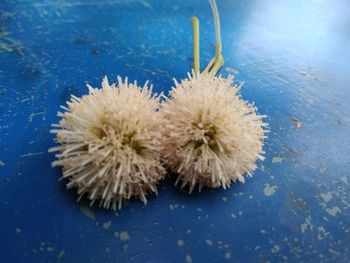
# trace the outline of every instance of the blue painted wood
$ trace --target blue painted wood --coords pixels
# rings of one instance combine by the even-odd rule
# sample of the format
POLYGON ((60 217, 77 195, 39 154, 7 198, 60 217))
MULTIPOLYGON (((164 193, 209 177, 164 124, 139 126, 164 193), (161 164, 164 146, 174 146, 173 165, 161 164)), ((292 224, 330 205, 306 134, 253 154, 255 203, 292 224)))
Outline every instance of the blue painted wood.
POLYGON ((117 74, 143 82, 148 79, 155 85, 155 92, 168 91, 172 85, 172 77, 180 79, 190 70, 192 57, 191 16, 198 15, 201 21, 201 61, 203 67, 214 53, 213 24, 209 4, 205 1, 194 0, 186 1, 134 1, 112 0, 106 1, 54 0, 38 1, 22 0, 18 1, 2 0, 0 5, 0 262, 250 262, 349 262, 350 258, 350 197, 349 193, 350 109, 350 50, 350 3, 344 0, 271 1, 218 0, 222 24, 223 52, 226 62, 221 74, 235 73, 239 81, 246 81, 242 93, 245 99, 255 102, 261 114, 267 114, 271 130, 266 145, 266 160, 259 163, 259 168, 245 184, 235 184, 228 190, 206 190, 190 195, 173 187, 174 180, 170 177, 160 185, 159 196, 150 198, 147 208, 135 200, 116 213, 94 207, 83 214, 85 202, 77 203, 75 191, 66 191, 63 182, 57 182, 62 171, 49 167, 55 157, 46 150, 53 145, 53 135, 49 134, 50 124, 57 122, 56 111, 72 94, 79 96, 87 92, 85 82, 98 87, 104 75, 114 80, 117 74))

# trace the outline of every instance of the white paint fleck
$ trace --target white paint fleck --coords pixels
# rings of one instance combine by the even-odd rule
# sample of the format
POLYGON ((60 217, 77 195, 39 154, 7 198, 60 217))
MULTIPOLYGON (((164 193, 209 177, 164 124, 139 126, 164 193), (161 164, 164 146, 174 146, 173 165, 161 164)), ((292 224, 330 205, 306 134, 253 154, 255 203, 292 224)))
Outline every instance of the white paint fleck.
POLYGON ((54 249, 54 248, 50 246, 46 248, 48 249, 47 250, 48 252, 52 252, 54 249))
POLYGON ((266 230, 262 229, 259 231, 263 234, 266 234, 268 232, 266 230))
POLYGON ((4 166, 5 164, 1 159, 0 162, 0 166, 4 166))
POLYGON ((183 247, 184 246, 184 242, 181 238, 181 240, 178 240, 177 243, 179 247, 183 247))
POLYGON ((236 218, 236 215, 233 213, 231 213, 231 217, 234 218, 236 218))
POLYGON ((242 211, 239 211, 238 215, 239 213, 239 216, 242 216, 243 212, 242 214, 242 211))
POLYGON ((192 258, 188 253, 185 258, 186 263, 192 263, 192 258))
POLYGON ((21 233, 21 229, 17 227, 16 230, 17 235, 18 234, 21 233))
POLYGON ((130 239, 130 237, 127 231, 122 231, 119 236, 120 240, 122 241, 126 241, 130 239))
POLYGON ((327 192, 325 193, 320 193, 321 198, 325 201, 324 202, 328 203, 333 197, 332 193, 331 192, 327 192))
POLYGON ((222 200, 225 202, 227 202, 228 198, 226 197, 222 197, 222 200))
POLYGON ((272 158, 272 163, 274 164, 278 163, 282 163, 282 162, 284 158, 276 156, 272 158))
POLYGON ((318 227, 318 240, 322 240, 327 237, 330 233, 326 231, 324 227, 323 226, 319 226, 321 227, 318 227))
POLYGON ((277 245, 275 245, 271 248, 271 252, 274 253, 278 253, 278 252, 280 249, 281 248, 277 245))
POLYGON ((269 184, 265 184, 265 186, 263 190, 264 191, 264 195, 270 197, 268 196, 272 196, 274 193, 275 195, 275 193, 278 188, 276 185, 274 185, 270 186, 269 184))
POLYGON ((228 251, 225 255, 225 259, 230 259, 231 257, 231 253, 229 252, 228 251))
POLYGON ((209 239, 205 240, 205 241, 208 246, 212 246, 212 243, 214 243, 210 240, 209 239))
POLYGON ((325 167, 320 167, 319 171, 320 171, 321 174, 325 173, 327 170, 327 168, 325 167))
POLYGON ((58 259, 60 259, 64 257, 65 255, 65 251, 63 250, 62 249, 58 255, 58 259))
POLYGON ((327 208, 325 209, 327 213, 331 215, 331 216, 335 216, 338 214, 336 213, 341 213, 341 211, 339 207, 335 206, 332 208, 327 208))
POLYGON ((88 206, 84 205, 83 205, 81 206, 80 207, 80 212, 86 216, 87 217, 93 220, 97 219, 96 218, 94 213, 88 206))
POLYGON ((348 180, 346 176, 344 176, 339 179, 344 183, 348 185, 348 180))
POLYGON ((306 230, 309 229, 312 231, 313 230, 313 226, 311 218, 311 216, 307 216, 305 219, 305 222, 304 223, 300 225, 301 231, 303 233, 305 233, 306 230))
POLYGON ((109 228, 111 225, 112 221, 107 221, 109 222, 105 222, 103 225, 104 230, 105 229, 109 229, 109 228))

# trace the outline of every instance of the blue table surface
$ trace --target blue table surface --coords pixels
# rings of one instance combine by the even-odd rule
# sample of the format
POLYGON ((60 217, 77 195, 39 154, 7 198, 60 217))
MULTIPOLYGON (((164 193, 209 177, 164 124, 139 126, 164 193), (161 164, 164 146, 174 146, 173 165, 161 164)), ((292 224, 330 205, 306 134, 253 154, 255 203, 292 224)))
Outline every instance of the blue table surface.
POLYGON ((159 196, 151 196, 146 207, 138 201, 131 201, 116 213, 96 207, 88 208, 86 200, 77 204, 75 190, 66 191, 64 182, 58 182, 62 170, 50 166, 55 157, 46 150, 55 144, 49 130, 52 123, 58 123, 57 110, 72 94, 79 96, 87 93, 86 82, 99 87, 104 75, 115 81, 117 74, 142 83, 149 79, 157 92, 168 92, 173 84, 172 78, 182 79, 192 66, 192 39, 191 16, 198 15, 201 22, 201 63, 203 68, 214 53, 214 39, 212 15, 208 1, 111 0, 107 1, 55 0, 36 1, 24 0, 0 0, 0 262, 320 262, 350 262, 350 171, 349 153, 350 149, 350 5, 348 0, 262 1, 218 0, 222 26, 223 54, 226 61, 220 73, 224 75, 235 74, 238 81, 246 81, 241 96, 257 105, 261 114, 266 114, 271 131, 265 145, 266 157, 253 176, 244 184, 236 183, 229 189, 206 190, 191 195, 173 186, 175 180, 169 176, 159 187, 159 196))

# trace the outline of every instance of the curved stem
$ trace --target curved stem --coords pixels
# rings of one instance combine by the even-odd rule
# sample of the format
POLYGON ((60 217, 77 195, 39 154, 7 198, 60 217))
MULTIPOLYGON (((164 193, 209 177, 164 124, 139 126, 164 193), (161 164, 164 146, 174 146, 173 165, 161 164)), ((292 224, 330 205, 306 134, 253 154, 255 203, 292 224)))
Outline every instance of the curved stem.
POLYGON ((193 64, 195 77, 199 77, 198 76, 200 73, 200 67, 199 44, 199 21, 198 17, 192 17, 193 38, 193 64))
POLYGON ((210 0, 210 4, 212 9, 214 19, 215 31, 215 47, 216 51, 215 56, 215 61, 212 67, 210 68, 209 73, 210 75, 214 76, 224 63, 224 60, 222 54, 221 34, 220 25, 220 19, 217 6, 215 0, 210 0))

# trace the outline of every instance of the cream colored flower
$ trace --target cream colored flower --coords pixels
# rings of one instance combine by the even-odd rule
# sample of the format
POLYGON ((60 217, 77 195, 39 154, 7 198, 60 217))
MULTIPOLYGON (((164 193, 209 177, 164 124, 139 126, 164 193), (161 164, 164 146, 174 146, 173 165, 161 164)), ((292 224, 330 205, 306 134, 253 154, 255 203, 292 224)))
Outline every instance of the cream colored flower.
POLYGON ((57 115, 62 118, 58 125, 53 125, 54 129, 50 131, 56 134, 56 140, 60 145, 52 148, 48 151, 59 151, 56 155, 57 159, 51 165, 63 167, 63 178, 68 178, 67 188, 78 187, 79 200, 85 194, 91 201, 91 206, 96 200, 100 200, 99 204, 105 208, 120 208, 123 200, 127 200, 133 197, 138 198, 146 203, 146 195, 150 192, 157 192, 156 185, 164 177, 165 171, 161 163, 161 148, 160 139, 161 135, 159 127, 160 115, 157 111, 159 106, 159 97, 152 95, 152 88, 148 88, 147 83, 141 89, 136 83, 128 83, 127 79, 123 82, 118 76, 118 85, 109 85, 107 78, 103 80, 102 89, 93 88, 89 85, 89 94, 79 98, 72 96, 71 101, 67 102, 67 107, 60 106, 65 111, 57 115))
POLYGON ((218 77, 212 77, 207 74, 202 74, 196 78, 191 76, 180 83, 175 82, 176 86, 170 93, 170 98, 166 100, 161 109, 163 117, 163 132, 164 156, 168 167, 179 175, 177 182, 182 181, 182 187, 188 185, 191 192, 197 184, 200 190, 202 186, 229 188, 230 183, 237 181, 244 182, 244 175, 251 176, 256 167, 256 159, 263 160, 263 142, 266 124, 262 120, 263 116, 257 114, 254 106, 245 102, 238 94, 240 86, 232 86, 233 77, 226 78, 218 77))

